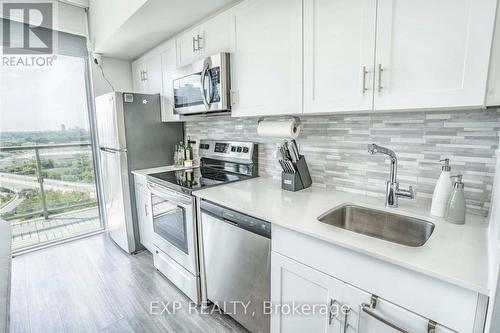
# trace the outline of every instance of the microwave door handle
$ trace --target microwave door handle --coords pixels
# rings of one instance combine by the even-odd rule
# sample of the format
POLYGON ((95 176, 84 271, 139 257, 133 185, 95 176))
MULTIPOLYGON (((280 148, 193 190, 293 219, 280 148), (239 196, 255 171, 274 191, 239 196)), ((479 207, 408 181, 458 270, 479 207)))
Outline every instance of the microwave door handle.
POLYGON ((201 88, 200 86, 202 98, 204 104, 207 111, 209 110, 209 105, 205 91, 205 80, 208 69, 208 65, 209 64, 205 65, 201 73, 201 88))

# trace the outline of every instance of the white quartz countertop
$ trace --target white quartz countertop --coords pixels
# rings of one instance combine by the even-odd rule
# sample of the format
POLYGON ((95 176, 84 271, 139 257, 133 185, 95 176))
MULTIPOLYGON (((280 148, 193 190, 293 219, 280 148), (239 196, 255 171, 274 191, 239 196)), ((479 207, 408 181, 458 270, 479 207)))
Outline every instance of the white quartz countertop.
POLYGON ((205 189, 193 192, 196 196, 289 229, 297 231, 327 242, 353 250, 448 282, 489 296, 488 272, 487 225, 484 218, 473 215, 467 216, 465 225, 455 225, 430 215, 428 207, 413 207, 400 198, 400 208, 385 208, 383 198, 376 198, 313 187, 297 192, 282 191, 279 181, 266 177, 257 178, 205 189), (434 232, 426 243, 420 247, 411 247, 397 244, 356 233, 319 222, 317 219, 321 214, 345 203, 350 203, 381 210, 385 210, 428 220, 435 224, 434 232))
POLYGON ((187 167, 175 165, 167 165, 169 166, 164 166, 151 168, 135 170, 132 171, 132 173, 141 176, 148 176, 146 175, 157 173, 169 171, 182 170, 198 167, 198 165, 194 165, 190 167, 187 167))

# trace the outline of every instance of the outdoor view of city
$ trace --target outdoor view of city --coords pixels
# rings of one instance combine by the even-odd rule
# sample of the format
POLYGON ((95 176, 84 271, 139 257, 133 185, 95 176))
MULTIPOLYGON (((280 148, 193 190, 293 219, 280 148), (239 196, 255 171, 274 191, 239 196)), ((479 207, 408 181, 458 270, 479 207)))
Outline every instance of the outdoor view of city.
POLYGON ((97 204, 94 165, 89 130, 88 109, 85 82, 85 58, 59 55, 51 67, 0 66, 0 218, 12 224, 12 247, 14 251, 25 249, 102 229, 97 204))
POLYGON ((100 227, 97 205, 95 179, 89 133, 86 129, 74 128, 67 129, 62 125, 59 131, 41 131, 7 132, 2 133, 0 139, 0 217, 11 222, 13 226, 13 248, 25 247, 90 231, 100 227))

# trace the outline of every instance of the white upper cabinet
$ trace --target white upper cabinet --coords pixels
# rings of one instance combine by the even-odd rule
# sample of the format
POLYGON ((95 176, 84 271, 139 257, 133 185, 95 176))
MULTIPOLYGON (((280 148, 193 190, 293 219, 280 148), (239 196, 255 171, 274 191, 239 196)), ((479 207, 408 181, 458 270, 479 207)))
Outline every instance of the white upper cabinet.
POLYGON ((230 9, 227 11, 209 20, 200 26, 200 34, 202 38, 200 42, 200 47, 202 48, 204 57, 210 56, 222 52, 232 52, 233 48, 233 35, 234 27, 230 9))
POLYGON ((208 56, 221 52, 232 52, 232 22, 229 10, 186 32, 176 39, 177 49, 177 66, 182 67, 202 58, 208 56))
POLYGON ((161 79, 161 61, 160 56, 156 50, 155 50, 134 61, 132 64, 133 84, 134 92, 139 93, 157 94, 161 92, 162 88, 161 79))
POLYGON ((371 110, 373 99, 376 16, 376 0, 304 0, 304 113, 310 113, 371 110))
POLYGON ((488 66, 494 23, 496 0, 378 0, 376 50, 375 64, 376 72, 376 89, 374 99, 374 110, 483 106, 485 102, 486 85, 488 72, 488 66))
POLYGON ((161 99, 161 120, 165 122, 174 121, 180 121, 179 115, 174 114, 173 80, 173 76, 176 69, 176 50, 174 41, 168 41, 160 47, 161 69, 162 88, 161 99))
POLYGON ((181 35, 176 39, 177 57, 177 67, 181 67, 189 64, 201 58, 202 54, 202 45, 200 49, 200 44, 203 43, 202 36, 200 36, 199 26, 181 35))
POLYGON ((231 83, 232 115, 236 117, 245 116, 296 114, 302 112, 302 0, 247 0, 234 8, 234 50, 231 55, 231 83))

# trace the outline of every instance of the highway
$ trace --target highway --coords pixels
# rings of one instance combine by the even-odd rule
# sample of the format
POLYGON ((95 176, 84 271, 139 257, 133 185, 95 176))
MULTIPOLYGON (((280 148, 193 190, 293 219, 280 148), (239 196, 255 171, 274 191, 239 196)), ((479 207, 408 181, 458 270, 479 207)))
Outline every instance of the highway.
MULTIPOLYGON (((92 197, 96 197, 96 191, 95 184, 73 182, 63 181, 48 179, 44 179, 44 190, 59 190, 65 192, 71 191, 75 191, 84 192, 88 194, 92 197)), ((11 189, 17 192, 18 191, 25 188, 39 188, 38 180, 35 176, 17 175, 12 174, 8 173, 0 173, 0 186, 11 189)))

